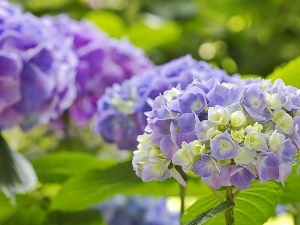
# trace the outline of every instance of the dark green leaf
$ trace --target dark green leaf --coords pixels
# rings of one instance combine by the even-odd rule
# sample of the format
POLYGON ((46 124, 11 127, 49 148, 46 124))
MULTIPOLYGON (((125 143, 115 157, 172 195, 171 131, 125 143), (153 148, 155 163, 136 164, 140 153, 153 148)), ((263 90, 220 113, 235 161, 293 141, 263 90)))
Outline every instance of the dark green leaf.
POLYGON ((10 149, 10 148, 2 136, 0 134, 0 187, 5 194, 10 197, 16 193, 23 193, 33 188, 36 184, 37 180, 35 172, 30 163, 24 156, 17 152, 10 149))
POLYGON ((186 225, 201 225, 207 222, 215 217, 221 213, 235 206, 234 202, 230 201, 224 201, 215 207, 201 214, 192 220, 187 223, 186 225))
MULTIPOLYGON (((252 184, 248 190, 241 191, 237 198, 235 202, 235 206, 234 211, 236 224, 243 225, 260 225, 267 221, 270 217, 274 215, 276 205, 280 202, 282 191, 280 184, 273 182, 266 182, 262 184, 257 181, 252 184), (255 215, 255 218, 252 216, 255 215)), ((199 213, 204 212, 212 208, 219 203, 217 198, 212 194, 208 194, 202 196, 191 206, 186 210, 186 213, 183 218, 183 222, 186 223, 199 215, 199 213)), ((225 224, 225 218, 223 214, 219 214, 211 220, 205 224, 225 224)), ((223 191, 219 191, 219 194, 224 197, 226 193, 223 191)))
POLYGON ((61 153, 56 153, 39 158, 34 160, 32 163, 35 169, 39 179, 39 181, 44 182, 63 182, 75 173, 79 173, 89 168, 106 168, 114 163, 111 161, 103 161, 99 160, 94 156, 90 154, 86 153, 74 152, 59 152, 61 153))
POLYGON ((63 212, 57 211, 51 212, 48 216, 47 221, 42 225, 99 225, 103 224, 103 222, 100 211, 96 209, 91 209, 87 210, 75 212, 69 213, 71 212, 63 212))

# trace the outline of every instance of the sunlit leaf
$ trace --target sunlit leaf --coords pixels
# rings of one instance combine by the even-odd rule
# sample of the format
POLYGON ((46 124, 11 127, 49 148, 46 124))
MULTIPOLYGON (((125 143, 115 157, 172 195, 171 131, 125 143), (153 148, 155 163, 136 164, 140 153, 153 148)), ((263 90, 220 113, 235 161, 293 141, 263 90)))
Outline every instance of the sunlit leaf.
POLYGON ((90 154, 86 153, 78 152, 61 152, 57 153, 51 154, 34 160, 32 163, 36 171, 39 181, 44 182, 63 182, 75 173, 79 173, 89 168, 93 167, 101 168, 105 168, 115 163, 113 161, 107 161, 99 160, 94 156, 90 154))
POLYGON ((192 220, 187 223, 186 225, 200 225, 204 224, 215 217, 221 213, 226 211, 227 210, 235 206, 234 202, 230 201, 224 201, 220 203, 220 204, 213 208, 201 214, 192 220))
POLYGON ((92 22, 98 27, 109 35, 113 37, 117 37, 119 38, 123 36, 124 34, 125 28, 125 24, 123 19, 119 16, 111 12, 105 11, 92 11, 88 13, 87 13, 84 18, 92 22))
POLYGON ((268 76, 268 78, 274 81, 275 80, 278 78, 281 78, 284 82, 285 84, 300 88, 300 80, 299 78, 300 74, 299 70, 300 66, 300 57, 299 57, 295 59, 286 64, 275 69, 273 73, 268 76))
MULTIPOLYGON (((52 207, 53 209, 70 211, 77 210, 94 205, 105 200, 110 197, 114 196, 115 194, 144 195, 169 196, 178 196, 180 189, 180 184, 173 179, 169 179, 163 182, 156 182, 156 181, 145 183, 138 177, 135 174, 132 168, 131 162, 124 162, 106 169, 91 169, 78 174, 63 184, 61 191, 53 199, 53 203, 52 207)), ((208 191, 207 187, 199 180, 201 179, 196 180, 192 179, 188 184, 187 189, 187 195, 199 195, 199 193, 207 193, 208 191)))
POLYGON ((20 209, 13 214, 8 218, 1 223, 1 225, 42 225, 46 224, 44 222, 46 216, 46 212, 38 209, 30 209, 22 208, 24 209, 20 209))
POLYGON ((298 165, 296 166, 294 166, 292 171, 288 178, 286 179, 284 184, 283 193, 281 201, 283 203, 296 203, 300 202, 300 197, 299 193, 300 187, 300 175, 297 171, 298 165))
MULTIPOLYGON (((273 216, 275 212, 275 207, 280 201, 282 193, 280 185, 274 182, 266 182, 262 184, 257 181, 251 185, 249 189, 245 191, 241 191, 237 198, 235 202, 235 206, 234 211, 236 224, 243 225, 260 225, 267 221, 269 217, 273 216)), ((195 218, 200 214, 214 207, 219 204, 218 199, 212 194, 206 194, 208 195, 203 195, 191 206, 186 210, 186 213, 183 218, 183 222, 186 223, 191 220, 195 218)), ((218 215, 211 220, 204 224, 225 224, 225 218, 223 213, 218 215)), ((225 191, 219 191, 221 196, 225 196, 225 191)))
POLYGON ((169 44, 179 39, 181 31, 180 27, 175 23, 169 22, 163 22, 159 23, 156 23, 156 26, 151 26, 147 24, 143 23, 137 23, 133 25, 129 28, 128 35, 129 38, 132 43, 146 50, 149 50, 154 48, 157 47, 169 44))

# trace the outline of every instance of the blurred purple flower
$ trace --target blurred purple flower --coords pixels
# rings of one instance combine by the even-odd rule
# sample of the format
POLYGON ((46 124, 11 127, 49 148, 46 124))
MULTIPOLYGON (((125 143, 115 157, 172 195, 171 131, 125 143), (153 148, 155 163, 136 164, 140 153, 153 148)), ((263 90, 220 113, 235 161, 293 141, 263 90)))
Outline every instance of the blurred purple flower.
POLYGON ((108 225, 172 225, 179 225, 180 223, 179 214, 175 213, 171 213, 167 208, 166 203, 166 199, 162 198, 155 199, 155 198, 149 196, 129 197, 117 195, 99 206, 103 216, 108 225))
POLYGON ((153 67, 152 63, 144 54, 142 50, 134 46, 126 39, 118 40, 110 38, 96 27, 86 21, 76 21, 71 19, 66 15, 60 15, 56 17, 43 17, 47 23, 53 24, 57 29, 61 33, 72 40, 72 46, 76 54, 79 61, 76 75, 77 97, 70 109, 70 116, 79 124, 84 125, 93 117, 97 109, 97 101, 104 93, 106 88, 115 83, 119 84, 133 76, 141 73, 148 69, 153 67))
MULTIPOLYGON (((167 90, 178 85, 184 89, 194 80, 208 80, 213 77, 220 82, 230 82, 232 79, 225 71, 212 67, 205 62, 199 62, 188 56, 186 56, 172 61, 148 71, 125 82, 121 85, 116 85, 107 89, 105 94, 98 100, 98 112, 96 122, 93 129, 102 136, 104 140, 110 143, 115 143, 120 149, 131 150, 136 148, 137 143, 136 139, 143 131, 147 124, 145 113, 151 110, 151 106, 163 104, 157 100, 153 102, 154 99, 167 90), (117 127, 119 133, 114 133, 114 135, 108 134, 107 130, 117 130, 111 126, 117 127), (130 133, 126 132, 126 129, 130 129, 130 133), (107 119, 109 114, 109 120, 107 119)), ((174 101, 172 108, 185 113, 192 112, 200 113, 207 104, 205 99, 206 93, 196 86, 186 95, 178 98, 178 102, 174 101), (179 109, 179 105, 182 105, 179 109)), ((164 110, 153 110, 157 118, 150 126, 160 128, 159 133, 170 133, 169 127, 172 121, 172 113, 164 110)), ((170 94, 169 98, 176 97, 176 91, 170 94)), ((182 141, 185 139, 182 137, 182 141)))
POLYGON ((22 14, 18 8, 4 1, 0 3, 2 6, 0 13, 1 20, 0 43, 0 130, 9 128, 15 125, 19 125, 24 129, 28 129, 39 122, 47 122, 51 119, 58 117, 63 111, 71 105, 76 96, 75 77, 75 69, 77 65, 77 61, 71 46, 70 40, 58 34, 54 28, 44 23, 38 18, 28 13, 22 14))

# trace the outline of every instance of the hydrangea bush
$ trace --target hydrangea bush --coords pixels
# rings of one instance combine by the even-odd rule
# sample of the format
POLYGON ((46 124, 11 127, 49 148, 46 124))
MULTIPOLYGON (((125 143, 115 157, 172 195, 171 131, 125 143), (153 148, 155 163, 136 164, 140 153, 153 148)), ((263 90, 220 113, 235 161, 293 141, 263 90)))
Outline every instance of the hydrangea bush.
POLYGON ((173 177, 185 186, 185 182, 174 166, 180 166, 185 173, 191 171, 197 175, 209 186, 214 189, 218 189, 223 186, 234 186, 241 190, 248 189, 252 181, 258 179, 262 183, 268 180, 283 182, 290 173, 300 146, 300 91, 296 88, 286 85, 279 79, 272 84, 269 80, 255 79, 249 79, 245 81, 237 80, 230 84, 213 79, 205 81, 194 80, 186 89, 174 88, 157 97, 152 104, 152 110, 147 113, 148 124, 143 135, 138 136, 138 149, 134 151, 133 166, 137 176, 141 177, 145 182, 153 180, 160 181, 173 177))
POLYGON ((72 40, 72 47, 76 53, 79 63, 76 69, 76 78, 77 96, 73 104, 69 109, 70 115, 78 124, 84 124, 88 122, 96 112, 97 108, 96 103, 98 98, 102 96, 106 88, 115 83, 121 83, 125 80, 148 69, 153 67, 153 63, 145 56, 142 50, 134 46, 126 39, 118 40, 109 37, 94 26, 86 21, 77 21, 73 20, 66 15, 60 15, 56 17, 43 17, 44 21, 55 26, 59 33, 72 40))
POLYGON ((155 198, 148 196, 131 197, 120 195, 118 195, 103 203, 99 208, 101 211, 104 218, 108 225, 115 225, 119 224, 126 225, 179 225, 179 214, 173 213, 169 211, 167 207, 165 198, 155 198))
POLYGON ((6 129, 16 125, 21 125, 22 128, 27 129, 39 122, 46 122, 53 118, 57 117, 67 108, 71 105, 76 96, 75 77, 75 69, 77 65, 77 61, 74 53, 71 47, 71 41, 58 34, 54 28, 42 22, 40 19, 29 13, 22 13, 20 9, 16 6, 12 5, 5 1, 1 1, 0 20, 0 68, 1 72, 0 79, 0 130, 6 129))
POLYGON ((129 80, 124 82, 121 86, 116 84, 106 90, 105 94, 98 100, 98 112, 94 130, 102 136, 104 140, 110 143, 115 143, 121 149, 128 150, 132 150, 136 148, 137 144, 136 137, 142 133, 147 124, 145 113, 151 109, 151 102, 161 93, 179 84, 184 90, 193 79, 205 81, 213 77, 220 82, 230 82, 232 79, 225 71, 215 68, 203 61, 199 62, 188 56, 186 56, 172 61, 161 66, 157 66, 141 75, 134 77, 129 80))

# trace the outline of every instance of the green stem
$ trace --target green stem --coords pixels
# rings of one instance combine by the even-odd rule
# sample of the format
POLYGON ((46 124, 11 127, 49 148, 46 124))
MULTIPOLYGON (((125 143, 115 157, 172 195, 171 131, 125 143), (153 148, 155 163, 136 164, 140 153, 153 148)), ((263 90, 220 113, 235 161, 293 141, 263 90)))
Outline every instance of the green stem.
POLYGON ((214 189, 209 186, 208 186, 213 193, 220 202, 223 202, 223 199, 222 198, 217 191, 217 190, 214 189))
MULTIPOLYGON (((234 211, 234 207, 231 207, 231 208, 225 211, 225 213, 226 225, 233 225, 235 224, 234 211)), ((228 186, 230 187, 227 187, 226 194, 226 200, 234 201, 234 198, 237 196, 234 196, 232 188, 232 186, 228 186)))
POLYGON ((183 214, 184 216, 185 208, 185 200, 186 188, 184 186, 180 185, 180 217, 181 225, 183 225, 182 220, 183 214))
MULTIPOLYGON (((182 218, 185 212, 185 199, 186 191, 186 187, 185 187, 180 184, 180 224, 183 225, 182 220, 182 218)), ((180 174, 184 180, 186 183, 187 181, 187 174, 183 171, 181 167, 177 166, 175 166, 176 169, 180 174)))

